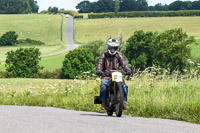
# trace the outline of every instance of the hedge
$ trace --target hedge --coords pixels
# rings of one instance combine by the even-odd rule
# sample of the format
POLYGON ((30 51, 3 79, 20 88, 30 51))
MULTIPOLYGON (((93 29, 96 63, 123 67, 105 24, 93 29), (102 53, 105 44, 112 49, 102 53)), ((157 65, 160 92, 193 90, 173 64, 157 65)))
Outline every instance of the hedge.
POLYGON ((120 18, 120 17, 124 18, 141 17, 167 17, 184 16, 200 16, 200 10, 183 10, 179 11, 140 11, 124 12, 120 12, 116 13, 112 12, 104 13, 96 13, 88 14, 88 18, 90 19, 103 18, 120 18))

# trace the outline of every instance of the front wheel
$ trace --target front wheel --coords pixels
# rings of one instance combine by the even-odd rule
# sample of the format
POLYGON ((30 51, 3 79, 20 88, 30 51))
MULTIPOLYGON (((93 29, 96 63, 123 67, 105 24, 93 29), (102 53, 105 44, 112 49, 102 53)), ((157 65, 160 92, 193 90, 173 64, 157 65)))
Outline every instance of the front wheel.
POLYGON ((123 91, 122 84, 120 81, 119 83, 115 83, 115 88, 116 92, 115 90, 116 94, 115 97, 116 95, 115 100, 116 98, 115 103, 115 109, 116 115, 117 117, 121 117, 123 109, 123 91))

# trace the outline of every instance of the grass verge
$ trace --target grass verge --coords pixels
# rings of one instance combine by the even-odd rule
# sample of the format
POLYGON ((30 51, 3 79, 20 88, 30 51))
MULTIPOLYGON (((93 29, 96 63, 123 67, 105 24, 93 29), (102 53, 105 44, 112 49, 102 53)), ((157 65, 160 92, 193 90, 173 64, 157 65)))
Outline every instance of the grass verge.
MULTIPOLYGON (((144 117, 151 118, 161 118, 179 120, 194 123, 200 124, 200 83, 198 79, 182 79, 178 81, 176 77, 172 78, 162 76, 164 77, 155 77, 153 78, 146 75, 141 77, 134 77, 132 80, 127 82, 129 89, 128 101, 129 109, 128 111, 124 111, 123 114, 134 116, 144 117)), ((99 109, 100 105, 93 105, 93 96, 98 95, 100 82, 99 80, 67 80, 33 79, 0 79, 0 105, 16 105, 39 106, 45 106, 56 107, 75 110, 89 111, 100 112, 104 112, 99 109)))

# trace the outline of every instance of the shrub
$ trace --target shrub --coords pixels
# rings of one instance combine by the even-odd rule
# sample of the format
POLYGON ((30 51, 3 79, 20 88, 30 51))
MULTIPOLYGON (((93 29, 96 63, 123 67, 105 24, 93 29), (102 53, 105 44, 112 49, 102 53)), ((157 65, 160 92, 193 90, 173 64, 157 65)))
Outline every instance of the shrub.
POLYGON ((77 15, 73 18, 79 19, 83 19, 83 15, 77 15))
POLYGON ((93 57, 95 60, 96 62, 97 60, 102 53, 106 51, 106 44, 102 41, 100 40, 96 40, 89 43, 89 44, 81 46, 84 48, 86 48, 90 49, 90 53, 91 51, 93 55, 93 57))
POLYGON ((18 42, 17 41, 18 36, 15 31, 8 31, 10 32, 6 32, 5 35, 4 33, 0 39, 0 46, 3 46, 14 45, 18 42))
POLYGON ((38 77, 39 72, 43 67, 42 68, 39 64, 39 61, 42 59, 39 57, 41 54, 41 53, 38 48, 20 48, 15 51, 11 51, 6 54, 7 55, 6 62, 5 67, 6 65, 6 69, 9 75, 13 77, 26 78, 34 78, 38 77))
POLYGON ((179 29, 168 30, 161 33, 153 32, 136 31, 133 36, 132 36, 127 40, 126 45, 126 49, 124 53, 127 57, 131 65, 136 67, 137 68, 144 69, 148 67, 155 66, 157 66, 163 68, 171 68, 169 69, 174 70, 178 67, 181 71, 182 70, 188 67, 187 59, 190 59, 191 55, 191 50, 189 46, 190 44, 195 42, 194 38, 190 37, 179 28, 179 29))
POLYGON ((126 18, 137 17, 165 17, 182 16, 200 16, 200 11, 198 10, 185 10, 183 11, 138 11, 124 12, 120 12, 116 13, 112 12, 104 13, 98 13, 88 14, 88 18, 90 19, 103 18, 117 18, 121 17, 123 18, 128 17, 126 18))
POLYGON ((41 41, 35 40, 29 39, 31 38, 27 38, 24 40, 25 39, 21 39, 17 40, 17 44, 20 45, 44 45, 45 43, 41 41))
POLYGON ((61 79, 65 77, 62 75, 61 69, 57 69, 52 72, 48 71, 47 71, 40 73, 39 78, 46 79, 61 79))
POLYGON ((71 51, 66 55, 64 60, 63 63, 62 71, 66 78, 73 79, 77 77, 75 76, 84 76, 84 72, 91 72, 87 75, 92 75, 93 72, 94 74, 94 59, 92 53, 89 49, 83 48, 78 48, 80 49, 76 49, 72 51, 71 51))
POLYGON ((74 17, 80 14, 76 11, 70 10, 58 10, 58 13, 70 14, 71 15, 74 17))

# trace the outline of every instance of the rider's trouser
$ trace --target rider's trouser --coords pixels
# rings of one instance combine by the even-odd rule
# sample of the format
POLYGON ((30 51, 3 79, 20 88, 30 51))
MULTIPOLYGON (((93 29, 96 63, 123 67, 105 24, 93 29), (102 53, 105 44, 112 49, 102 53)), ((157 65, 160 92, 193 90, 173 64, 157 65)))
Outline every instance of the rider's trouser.
MULTIPOLYGON (((106 102, 107 100, 107 93, 108 83, 112 80, 110 79, 103 79, 101 80, 100 93, 100 99, 102 102, 106 102)), ((124 79, 122 83, 123 91, 123 95, 124 93, 123 98, 123 102, 127 102, 128 88, 129 87, 125 84, 124 79)))

